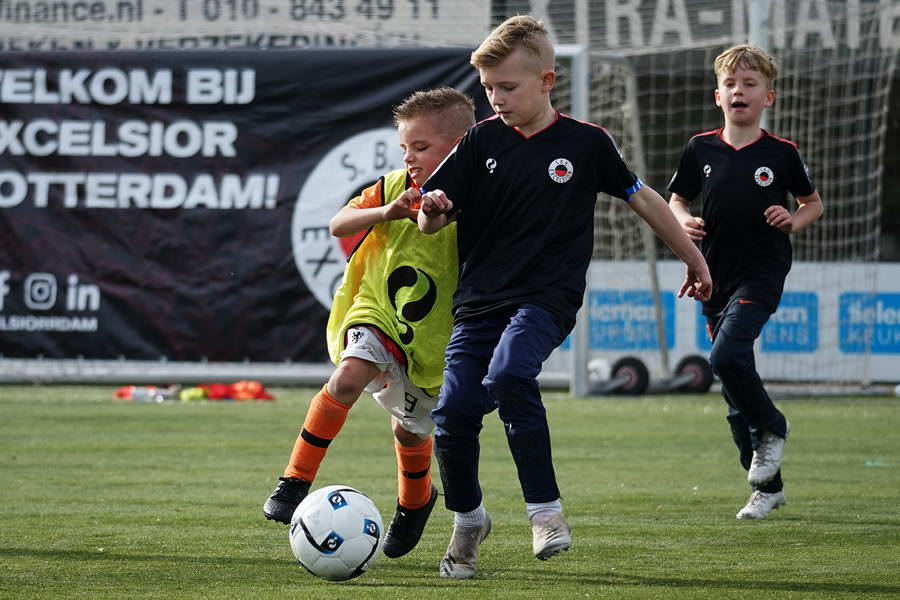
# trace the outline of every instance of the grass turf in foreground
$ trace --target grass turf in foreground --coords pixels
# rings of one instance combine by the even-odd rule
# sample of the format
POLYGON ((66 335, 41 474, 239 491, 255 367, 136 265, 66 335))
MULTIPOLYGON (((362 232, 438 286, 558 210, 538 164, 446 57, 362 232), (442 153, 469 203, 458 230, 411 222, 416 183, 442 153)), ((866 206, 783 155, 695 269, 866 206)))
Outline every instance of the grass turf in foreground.
MULTIPOLYGON (((737 522, 734 515, 749 494, 724 418, 724 405, 718 396, 577 399, 545 394, 554 441, 554 459, 576 545, 570 552, 543 563, 530 554, 530 534, 513 465, 496 414, 488 415, 482 437, 482 484, 495 529, 483 547, 478 577, 469 581, 446 581, 437 577, 437 564, 449 538, 452 517, 438 505, 418 548, 396 561, 381 557, 372 570, 356 580, 338 584, 319 581, 295 565, 287 541, 287 527, 263 519, 260 506, 276 482, 305 413, 311 390, 276 389, 276 403, 133 404, 112 402, 109 387, 0 387, 0 598, 375 598, 415 600, 445 594, 452 598, 885 598, 900 595, 900 402, 889 397, 786 401, 780 405, 794 424, 783 468, 789 504, 761 522, 737 522)), ((387 523, 396 499, 395 465, 388 416, 366 396, 352 411, 344 429, 330 449, 314 488, 336 482, 359 488, 374 499, 387 523)))

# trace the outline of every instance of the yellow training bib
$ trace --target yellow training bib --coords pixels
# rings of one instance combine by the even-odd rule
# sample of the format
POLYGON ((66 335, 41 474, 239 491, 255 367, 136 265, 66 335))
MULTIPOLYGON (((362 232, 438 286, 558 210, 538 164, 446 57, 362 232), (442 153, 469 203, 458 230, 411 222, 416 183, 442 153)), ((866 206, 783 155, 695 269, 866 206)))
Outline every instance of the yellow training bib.
MULTIPOLYGON (((452 300, 458 281, 458 259, 456 243, 456 224, 452 223, 434 234, 423 234, 412 219, 400 219, 380 223, 370 228, 348 259, 342 283, 335 295, 327 327, 328 350, 332 361, 336 364, 340 361, 340 353, 345 347, 347 328, 358 325, 373 325, 392 338, 407 356, 407 377, 416 385, 435 395, 442 382, 445 350, 452 327, 452 300)), ((382 205, 390 203, 411 185, 405 168, 386 173, 375 185, 381 187, 382 205)))

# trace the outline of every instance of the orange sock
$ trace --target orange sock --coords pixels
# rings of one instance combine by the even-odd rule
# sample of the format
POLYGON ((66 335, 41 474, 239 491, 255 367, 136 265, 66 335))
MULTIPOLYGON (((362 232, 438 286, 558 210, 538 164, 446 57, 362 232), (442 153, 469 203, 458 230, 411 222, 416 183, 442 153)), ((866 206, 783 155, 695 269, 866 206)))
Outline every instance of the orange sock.
POLYGON ((305 419, 303 426, 294 446, 289 463, 284 472, 284 476, 300 478, 309 482, 313 482, 320 465, 325 456, 328 446, 341 429, 346 419, 350 407, 338 402, 330 396, 326 385, 312 400, 305 419))
POLYGON ((431 495, 431 471, 432 439, 430 436, 416 446, 408 447, 403 446, 395 440, 395 447, 398 463, 398 490, 399 504, 408 509, 417 509, 428 503, 431 495))

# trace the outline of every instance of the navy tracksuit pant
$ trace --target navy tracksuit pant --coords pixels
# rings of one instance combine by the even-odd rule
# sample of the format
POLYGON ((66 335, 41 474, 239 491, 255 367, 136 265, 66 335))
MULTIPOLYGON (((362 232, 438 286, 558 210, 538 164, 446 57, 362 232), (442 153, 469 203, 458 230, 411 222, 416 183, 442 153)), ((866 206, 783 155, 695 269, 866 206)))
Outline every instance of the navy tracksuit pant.
POLYGON ((456 322, 447 348, 444 380, 437 406, 431 413, 435 424, 435 452, 440 470, 447 508, 456 512, 469 512, 481 504, 482 494, 478 478, 479 464, 479 436, 484 416, 496 408, 503 423, 525 500, 533 503, 554 501, 560 497, 552 462, 549 429, 536 378, 549 354, 565 339, 560 327, 548 310, 536 305, 527 304, 456 322))
MULTIPOLYGON (((713 342, 710 358, 711 367, 722 383, 722 393, 729 407, 727 417, 735 443, 739 451, 741 465, 748 471, 762 430, 767 430, 781 437, 786 436, 786 421, 784 415, 777 409, 766 391, 756 370, 753 344, 771 315, 770 309, 757 301, 734 296, 722 312, 706 319, 713 342)), ((757 489, 767 493, 773 493, 781 490, 783 486, 780 469, 773 479, 757 489)))

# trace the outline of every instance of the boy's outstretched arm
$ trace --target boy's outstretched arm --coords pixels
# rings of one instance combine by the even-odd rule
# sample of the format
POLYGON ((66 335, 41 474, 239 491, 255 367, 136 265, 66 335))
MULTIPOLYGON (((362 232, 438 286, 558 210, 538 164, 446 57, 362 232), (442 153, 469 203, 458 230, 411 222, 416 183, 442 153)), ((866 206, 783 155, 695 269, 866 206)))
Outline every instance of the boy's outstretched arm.
POLYGON ((783 206, 770 206, 764 213, 769 225, 789 234, 800 231, 823 215, 823 205, 819 193, 815 192, 807 196, 797 196, 796 200, 799 206, 793 215, 783 206))
POLYGON ((645 185, 631 196, 628 206, 644 220, 687 266, 687 276, 677 295, 681 298, 686 292, 688 296, 701 301, 709 300, 712 289, 712 282, 708 267, 703 256, 697 247, 684 231, 663 198, 653 189, 645 185))
POLYGON ((345 237, 365 230, 381 222, 405 218, 415 219, 419 210, 412 208, 422 196, 416 188, 409 188, 387 205, 368 208, 357 208, 349 205, 342 207, 329 223, 331 235, 338 237, 345 237))
POLYGON ((444 227, 452 221, 453 217, 447 214, 453 207, 453 203, 441 189, 428 192, 422 196, 422 201, 418 215, 418 225, 420 230, 427 234, 435 233, 444 227))

